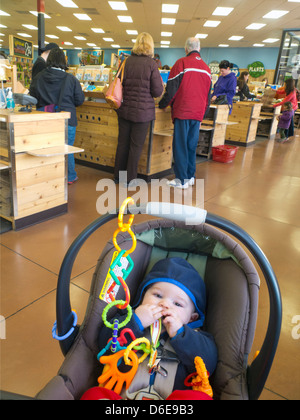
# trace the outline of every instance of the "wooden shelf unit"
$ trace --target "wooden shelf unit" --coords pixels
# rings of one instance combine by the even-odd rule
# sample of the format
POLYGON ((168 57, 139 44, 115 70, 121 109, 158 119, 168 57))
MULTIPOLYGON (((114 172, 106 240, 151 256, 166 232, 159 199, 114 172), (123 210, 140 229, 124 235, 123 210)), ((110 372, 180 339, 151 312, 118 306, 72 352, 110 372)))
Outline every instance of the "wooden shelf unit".
POLYGON ((259 119, 257 134, 259 136, 265 136, 272 140, 275 138, 277 130, 278 124, 278 122, 277 118, 280 114, 281 111, 279 106, 275 108, 271 107, 262 106, 260 114, 259 119))
POLYGON ((10 221, 16 230, 67 212, 68 195, 67 178, 67 161, 65 157, 66 153, 76 153, 76 148, 68 150, 67 140, 68 120, 70 116, 69 112, 53 113, 37 112, 25 113, 11 112, 7 110, 0 110, 0 163, 2 167, 0 173, 0 216, 10 221))
POLYGON ((206 118, 202 121, 200 129, 199 137, 199 141, 197 149, 197 155, 201 156, 206 157, 210 159, 212 155, 212 148, 218 146, 225 144, 225 139, 227 127, 229 124, 228 119, 229 113, 229 109, 228 105, 210 105, 210 108, 206 118))
POLYGON ((256 136, 259 122, 262 103, 256 102, 249 102, 243 101, 234 103, 231 115, 229 117, 229 122, 233 122, 237 124, 233 125, 228 125, 226 133, 226 143, 246 147, 255 143, 256 136))

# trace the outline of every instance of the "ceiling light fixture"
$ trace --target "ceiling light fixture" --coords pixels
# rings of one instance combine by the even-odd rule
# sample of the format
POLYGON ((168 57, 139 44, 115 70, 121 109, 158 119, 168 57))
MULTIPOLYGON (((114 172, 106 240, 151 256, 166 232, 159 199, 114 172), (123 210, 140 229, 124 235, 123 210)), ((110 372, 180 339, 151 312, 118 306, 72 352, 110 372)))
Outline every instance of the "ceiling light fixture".
POLYGON ((212 14, 212 15, 219 16, 228 16, 234 9, 235 8, 227 7, 217 7, 213 13, 212 14))
POLYGON ((33 30, 38 30, 38 27, 37 27, 33 25, 22 24, 22 26, 23 26, 28 29, 33 30))
POLYGON ((75 13, 73 14, 77 19, 86 21, 91 20, 92 20, 87 14, 83 14, 79 13, 80 14, 75 13))
POLYGON ((125 2, 112 1, 108 1, 108 2, 110 6, 113 10, 128 10, 126 5, 125 2))
POLYGON ((161 32, 161 36, 164 37, 170 37, 174 34, 171 32, 161 32))
POLYGON ((195 37, 199 39, 206 39, 208 35, 209 34, 203 34, 198 33, 195 37))
POLYGON ((165 13, 178 13, 179 5, 177 4, 162 4, 162 12, 165 13))
POLYGON ((69 28, 64 26, 57 26, 57 30, 58 29, 65 32, 70 32, 73 31, 69 28))
POLYGON ((103 29, 99 28, 91 28, 92 31, 96 33, 105 33, 103 29))
POLYGON ((219 21, 207 20, 203 26, 208 27, 216 27, 222 22, 220 21, 219 21))
POLYGON ((224 48, 226 48, 230 46, 227 44, 219 44, 219 47, 224 48))
POLYGON ((263 18, 270 19, 277 19, 283 16, 288 13, 289 13, 289 11, 279 10, 274 10, 272 11, 267 14, 263 16, 263 18))
POLYGON ((109 42, 114 42, 114 39, 110 38, 103 38, 104 41, 109 42))
POLYGON ((138 35, 138 31, 136 30, 126 30, 127 34, 132 35, 138 35))
MULTIPOLYGON (((38 16, 38 12, 36 11, 31 11, 29 12, 35 16, 38 16)), ((49 19, 51 19, 51 17, 45 13, 43 14, 44 16, 44 18, 49 19)))
POLYGON ((27 38, 27 37, 30 38, 33 36, 26 33, 18 33, 16 34, 22 37, 27 38))
POLYGON ((176 21, 176 19, 172 18, 162 18, 161 21, 162 24, 171 25, 175 25, 176 21))
POLYGON ((246 27, 246 29, 251 30, 258 30, 264 27, 265 26, 267 25, 265 24, 253 23, 246 27))
POLYGON ((261 44, 257 43, 252 45, 255 47, 264 47, 264 44, 261 44))
POLYGON ((274 43, 280 40, 281 39, 269 38, 264 40, 261 42, 268 43, 274 43))
POLYGON ((59 37, 55 35, 46 35, 46 37, 53 39, 59 39, 59 37))
POLYGON ((0 16, 12 16, 10 14, 5 12, 1 10, 0 11, 0 16))
POLYGON ((78 6, 71 0, 56 0, 60 5, 61 3, 61 6, 68 8, 78 8, 78 6))
POLYGON ((237 41, 239 41, 245 37, 243 36, 230 36, 232 37, 228 38, 228 40, 237 41))
POLYGON ((120 22, 131 23, 133 22, 132 18, 129 16, 117 16, 120 22))
POLYGON ((74 38, 76 38, 78 40, 86 40, 86 38, 82 36, 74 36, 74 38))

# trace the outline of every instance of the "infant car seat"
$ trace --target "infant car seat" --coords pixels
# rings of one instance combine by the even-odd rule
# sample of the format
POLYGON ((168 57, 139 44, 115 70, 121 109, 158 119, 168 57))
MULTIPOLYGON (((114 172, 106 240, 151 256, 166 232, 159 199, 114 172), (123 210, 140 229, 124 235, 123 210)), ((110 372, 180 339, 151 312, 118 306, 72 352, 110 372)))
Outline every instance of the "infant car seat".
MULTIPOLYGON (((204 329, 213 335, 218 348, 218 364, 215 372, 210 379, 215 399, 233 399, 238 400, 257 399, 261 393, 270 370, 278 343, 281 325, 281 296, 275 275, 265 255, 247 233, 232 223, 220 217, 195 209, 197 215, 201 213, 202 220, 196 220, 194 226, 184 223, 187 208, 182 205, 180 214, 176 211, 166 213, 162 204, 148 203, 142 212, 164 218, 136 225, 131 227, 137 238, 137 247, 131 255, 135 267, 126 280, 133 301, 138 285, 156 262, 163 258, 179 256, 189 261, 198 271, 206 283, 207 295, 207 305, 204 329), (260 353, 249 367, 248 358, 254 338, 257 316, 260 281, 258 274, 251 260, 241 245, 227 235, 224 231, 232 235, 242 242, 258 262, 267 283, 270 297, 270 320, 267 334, 260 353)), ((63 261, 58 280, 57 295, 57 333, 61 338, 71 330, 72 334, 60 342, 65 359, 58 373, 35 398, 45 400, 64 399, 71 400, 80 399, 84 392, 97 385, 97 379, 101 373, 101 366, 96 357, 99 351, 97 340, 102 324, 101 315, 106 303, 98 298, 107 275, 115 248, 111 240, 107 243, 98 261, 93 277, 88 305, 83 323, 80 327, 73 325, 74 319, 70 304, 69 287, 72 268, 79 250, 92 233, 109 221, 117 217, 117 214, 107 214, 89 225, 72 244, 63 261)), ((119 233, 118 244, 122 250, 131 248, 132 240, 128 233, 119 233)), ((122 287, 115 299, 125 299, 122 287)), ((112 317, 115 306, 110 313, 112 317)))

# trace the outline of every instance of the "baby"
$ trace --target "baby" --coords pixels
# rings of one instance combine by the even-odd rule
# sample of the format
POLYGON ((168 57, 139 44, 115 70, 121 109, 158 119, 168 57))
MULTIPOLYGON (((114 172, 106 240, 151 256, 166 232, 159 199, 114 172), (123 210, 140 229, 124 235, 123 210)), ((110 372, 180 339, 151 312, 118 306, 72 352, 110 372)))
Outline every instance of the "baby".
MULTIPOLYGON (((195 372, 194 358, 199 355, 203 360, 210 375, 214 372, 217 362, 217 349, 213 337, 199 328, 203 326, 206 303, 206 291, 204 281, 195 269, 185 260, 181 258, 170 258, 159 261, 155 264, 150 272, 139 286, 133 306, 134 312, 130 322, 125 326, 132 330, 136 338, 143 337, 150 338, 150 326, 157 320, 162 319, 162 330, 160 338, 160 354, 162 354, 160 364, 163 372, 168 372, 166 377, 157 373, 151 387, 165 400, 172 391, 186 389, 184 381, 188 375, 195 372)), ((130 388, 130 393, 149 386, 150 374, 146 363, 144 367, 140 366, 135 377, 139 377, 140 369, 144 369, 143 379, 138 381, 138 385, 133 383, 130 388)), ((113 333, 105 327, 100 330, 99 343, 101 350, 113 333)), ((112 319, 119 319, 120 324, 125 318, 127 314, 125 309, 112 319)))

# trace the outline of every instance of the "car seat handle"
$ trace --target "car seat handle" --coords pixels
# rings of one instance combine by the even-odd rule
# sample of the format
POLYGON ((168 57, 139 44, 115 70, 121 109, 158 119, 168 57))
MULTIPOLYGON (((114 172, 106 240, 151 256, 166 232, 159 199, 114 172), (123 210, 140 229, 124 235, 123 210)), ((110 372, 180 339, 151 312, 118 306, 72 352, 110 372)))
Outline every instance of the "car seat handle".
MULTIPOLYGON (((205 223, 207 212, 206 210, 196 207, 178 204, 174 203, 162 202, 149 202, 144 206, 145 213, 152 216, 156 216, 161 218, 165 218, 183 222, 187 225, 196 225, 200 224, 205 223)), ((143 208, 141 205, 140 209, 141 213, 143 208)))

